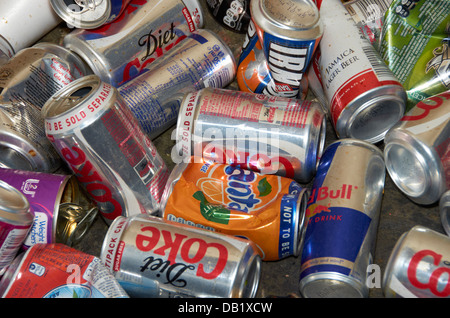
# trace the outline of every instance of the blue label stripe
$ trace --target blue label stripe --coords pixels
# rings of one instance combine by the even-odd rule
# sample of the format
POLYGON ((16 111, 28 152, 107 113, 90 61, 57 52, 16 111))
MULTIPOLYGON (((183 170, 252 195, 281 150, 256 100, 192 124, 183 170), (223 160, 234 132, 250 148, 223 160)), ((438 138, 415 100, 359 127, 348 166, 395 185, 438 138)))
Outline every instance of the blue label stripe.
POLYGON ((280 221, 279 244, 279 259, 281 259, 294 254, 294 248, 296 236, 297 228, 298 225, 296 221, 296 217, 299 212, 297 208, 297 204, 300 198, 300 194, 287 194, 282 197, 280 209, 280 221))

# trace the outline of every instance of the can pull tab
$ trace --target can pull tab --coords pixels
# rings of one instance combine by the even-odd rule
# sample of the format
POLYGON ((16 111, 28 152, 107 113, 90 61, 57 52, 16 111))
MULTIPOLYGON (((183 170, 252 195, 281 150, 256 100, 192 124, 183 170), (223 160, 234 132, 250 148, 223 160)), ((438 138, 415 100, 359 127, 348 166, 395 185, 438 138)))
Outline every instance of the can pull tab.
POLYGON ((81 8, 82 8, 81 12, 84 12, 88 10, 93 10, 103 2, 103 0, 75 0, 76 4, 81 8))

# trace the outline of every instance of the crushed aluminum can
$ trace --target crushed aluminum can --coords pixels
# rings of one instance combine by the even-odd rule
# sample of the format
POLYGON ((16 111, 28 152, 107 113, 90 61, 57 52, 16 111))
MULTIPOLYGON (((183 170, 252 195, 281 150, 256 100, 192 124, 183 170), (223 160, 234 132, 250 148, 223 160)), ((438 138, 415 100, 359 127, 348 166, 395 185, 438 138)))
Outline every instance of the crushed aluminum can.
POLYGON ((224 27, 234 32, 241 33, 245 33, 249 24, 250 20, 249 6, 250 0, 207 0, 206 3, 208 8, 214 19, 224 27))
POLYGON ((237 165, 265 174, 275 174, 293 179, 305 183, 309 182, 313 177, 325 143, 326 125, 326 119, 318 103, 289 98, 276 97, 233 90, 212 88, 206 88, 195 92, 187 94, 181 104, 177 125, 177 148, 183 158, 190 158, 191 155, 221 163, 237 165))
POLYGON ((323 34, 323 29, 322 20, 319 14, 319 10, 313 1, 309 0, 297 0, 288 2, 280 0, 255 0, 250 2, 250 10, 251 18, 253 22, 266 59, 268 67, 275 84, 275 92, 279 92, 280 96, 291 98, 298 98, 301 93, 301 81, 323 34))
POLYGON ((405 115, 386 135, 384 142, 384 153, 387 171, 398 188, 415 203, 427 205, 438 202, 442 194, 450 188, 450 90, 443 93, 430 97, 420 102, 405 115))
POLYGON ((189 37, 155 62, 149 65, 147 71, 141 74, 118 88, 119 93, 124 99, 148 136, 153 139, 176 123, 181 102, 185 94, 194 91, 207 87, 225 87, 233 81, 236 71, 236 64, 233 54, 228 46, 213 32, 205 29, 201 29, 192 33, 189 37))
POLYGON ((143 72, 148 65, 165 54, 182 41, 192 32, 202 27, 203 23, 202 7, 197 0, 165 0, 163 6, 159 1, 143 0, 131 0, 120 19, 99 28, 90 30, 82 29, 74 30, 64 37, 64 46, 80 55, 92 69, 95 74, 105 82, 117 87, 123 84, 143 72))
POLYGON ((40 111, 47 100, 56 92, 74 80, 86 75, 91 72, 80 58, 73 53, 61 46, 50 43, 38 43, 32 47, 24 49, 19 52, 5 64, 0 66, 0 166, 6 168, 47 172, 52 172, 61 166, 61 160, 45 136, 43 120, 40 111))
POLYGON ((90 29, 97 28, 105 24, 110 23, 119 18, 131 0, 54 0, 50 0, 50 3, 53 9, 60 17, 63 20, 69 25, 77 28, 86 29, 90 29))
POLYGON ((33 215, 30 209, 30 205, 26 197, 18 190, 6 182, 1 180, 0 181, 0 263, 0 277, 4 273, 7 267, 11 264, 26 238, 31 228, 33 221, 33 215))
POLYGON ((268 261, 278 260, 291 256, 298 256, 302 248, 305 226, 305 212, 309 191, 291 179, 273 175, 262 175, 252 171, 235 166, 210 162, 206 160, 201 161, 192 157, 191 162, 179 164, 173 169, 164 192, 161 207, 164 219, 217 232, 249 239, 258 247, 258 252, 263 260, 268 261))
POLYGON ((98 258, 62 244, 55 243, 51 244, 35 244, 25 252, 17 256, 0 281, 0 297, 5 298, 129 298, 128 295, 101 262, 98 258))
POLYGON ((0 168, 0 179, 6 182, 17 189, 28 199, 34 218, 32 227, 23 245, 27 248, 35 244, 42 243, 63 243, 69 246, 77 243, 84 235, 96 217, 98 209, 94 206, 80 188, 76 178, 72 175, 51 174, 38 172, 9 169, 0 168))
POLYGON ((389 129, 404 115, 406 98, 406 93, 403 87, 392 72, 382 60, 373 46, 363 35, 350 15, 339 0, 326 0, 320 6, 320 13, 324 23, 324 33, 319 45, 319 49, 315 57, 318 61, 321 81, 326 98, 331 120, 339 138, 351 138, 360 139, 372 143, 381 141, 389 129))
POLYGON ((383 278, 382 286, 385 297, 390 298, 450 298, 450 237, 425 227, 417 225, 400 237, 393 249, 387 263, 383 278))
POLYGON ((131 297, 158 297, 171 298, 175 297, 222 298, 255 298, 259 283, 261 266, 261 260, 252 242, 244 239, 195 228, 164 220, 160 218, 147 215, 128 217, 118 217, 109 228, 102 246, 101 257, 102 262, 113 274, 116 279, 131 297))
POLYGON ((307 298, 352 297, 368 297, 369 290, 366 284, 367 274, 367 269, 373 257, 385 179, 385 167, 382 152, 375 146, 364 141, 353 139, 343 139, 333 143, 327 147, 320 161, 317 174, 314 180, 307 208, 306 219, 307 224, 301 263, 299 288, 302 295, 307 298))
POLYGON ((136 119, 115 88, 99 79, 97 75, 90 75, 73 82, 53 96, 44 106, 42 110, 45 121, 46 133, 55 148, 96 203, 101 214, 107 223, 111 223, 115 218, 122 215, 127 216, 142 213, 148 213, 158 209, 160 200, 169 173, 167 167, 149 138, 145 135, 136 119))

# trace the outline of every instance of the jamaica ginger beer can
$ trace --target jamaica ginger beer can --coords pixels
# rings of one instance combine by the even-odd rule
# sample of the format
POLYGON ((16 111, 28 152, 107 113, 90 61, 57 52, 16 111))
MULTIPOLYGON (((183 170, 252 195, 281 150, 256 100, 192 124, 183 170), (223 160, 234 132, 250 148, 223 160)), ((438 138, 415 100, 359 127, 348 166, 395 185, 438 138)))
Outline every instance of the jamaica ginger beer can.
POLYGON ((180 224, 149 215, 126 217, 118 217, 109 228, 102 246, 101 257, 102 262, 113 274, 127 293, 132 297, 151 297, 170 298, 174 297, 221 298, 250 298, 255 296, 258 288, 260 276, 261 260, 252 242, 248 240, 180 224))
POLYGON ((111 222, 115 218, 122 215, 126 216, 141 213, 151 213, 158 208, 160 200, 168 175, 167 167, 150 140, 141 129, 139 124, 129 108, 123 101, 115 88, 99 79, 95 74, 75 81, 52 97, 45 105, 42 110, 45 120, 46 134, 50 141, 98 206, 100 212, 107 222, 111 222))

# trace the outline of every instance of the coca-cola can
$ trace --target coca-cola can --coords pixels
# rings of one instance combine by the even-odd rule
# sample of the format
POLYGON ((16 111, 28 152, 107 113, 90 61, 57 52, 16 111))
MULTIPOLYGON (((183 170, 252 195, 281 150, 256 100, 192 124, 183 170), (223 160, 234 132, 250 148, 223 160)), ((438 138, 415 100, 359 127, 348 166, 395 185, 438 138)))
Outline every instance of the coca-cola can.
POLYGON ((382 286, 385 297, 392 298, 450 298, 450 237, 430 229, 423 226, 417 225, 401 236, 396 243, 389 258, 383 278, 382 286))
POLYGON ((254 0, 250 2, 250 14, 253 22, 266 59, 268 68, 275 83, 275 88, 274 93, 278 92, 278 96, 293 98, 297 98, 302 93, 301 82, 303 78, 323 33, 323 26, 319 11, 315 3, 311 0, 296 0, 287 2, 282 0, 254 0))
POLYGON ((110 23, 119 18, 119 17, 131 0, 88 0, 84 1, 74 0, 50 0, 50 3, 54 11, 70 26, 83 29, 91 29, 99 27, 105 24, 110 23))
POLYGON ((360 139, 372 143, 376 143, 382 140, 389 129, 405 114, 406 93, 402 85, 380 57, 371 43, 363 34, 340 0, 321 1, 320 13, 324 23, 324 33, 319 45, 319 49, 315 57, 318 61, 318 68, 312 68, 320 72, 320 77, 331 119, 338 137, 360 139))
POLYGON ((158 208, 160 200, 168 175, 168 169, 149 138, 145 135, 136 119, 115 88, 109 84, 101 81, 97 75, 90 75, 75 81, 54 95, 45 105, 42 110, 45 121, 46 134, 58 152, 96 203, 102 216, 109 222, 121 215, 127 216, 140 213, 149 213, 158 208))
POLYGON ((256 252, 252 241, 180 224, 149 215, 141 215, 127 218, 123 217, 117 218, 109 228, 102 246, 101 257, 102 262, 114 275, 121 285, 131 297, 153 297, 166 298, 177 297, 250 298, 255 296, 259 285, 261 262, 260 256, 256 252))
POLYGON ((228 46, 213 32, 205 29, 192 32, 187 39, 149 66, 148 70, 118 88, 119 93, 130 107, 146 133, 153 139, 176 123, 181 101, 186 93, 208 87, 225 87, 233 81, 236 71, 236 64, 233 54, 228 46))
POLYGON ((386 134, 384 152, 387 171, 398 188, 415 203, 427 205, 438 202, 444 192, 450 188, 450 90, 423 100, 417 104, 386 134))
POLYGON ((202 8, 198 0, 166 0, 162 6, 159 1, 141 0, 133 0, 128 5, 120 18, 113 22, 99 28, 89 30, 85 29, 76 29, 64 37, 64 46, 80 55, 103 81, 117 87, 143 72, 148 65, 153 62, 186 38, 189 34, 203 26, 203 17, 202 8))
POLYGON ((183 157, 191 155, 220 163, 237 164, 249 169, 266 174, 275 174, 294 179, 299 182, 308 183, 315 174, 317 164, 323 150, 326 131, 326 119, 319 105, 314 102, 288 98, 268 96, 264 94, 256 94, 234 90, 211 88, 206 88, 201 90, 187 94, 182 102, 177 124, 177 147, 183 157))
POLYGON ((0 253, 0 276, 1 276, 14 259, 20 249, 28 234, 33 222, 33 215, 30 209, 30 205, 26 197, 18 190, 3 180, 0 180, 0 253))
POLYGON ((56 171, 61 166, 61 160, 45 136, 44 123, 40 110, 51 96, 74 80, 91 73, 91 71, 77 55, 61 46, 50 43, 38 43, 32 47, 24 49, 19 52, 5 64, 0 66, 0 166, 15 169, 48 172, 56 171))
POLYGON ((224 27, 234 32, 241 33, 245 33, 249 24, 250 20, 250 13, 249 6, 250 0, 207 0, 206 3, 208 8, 214 19, 224 27))

